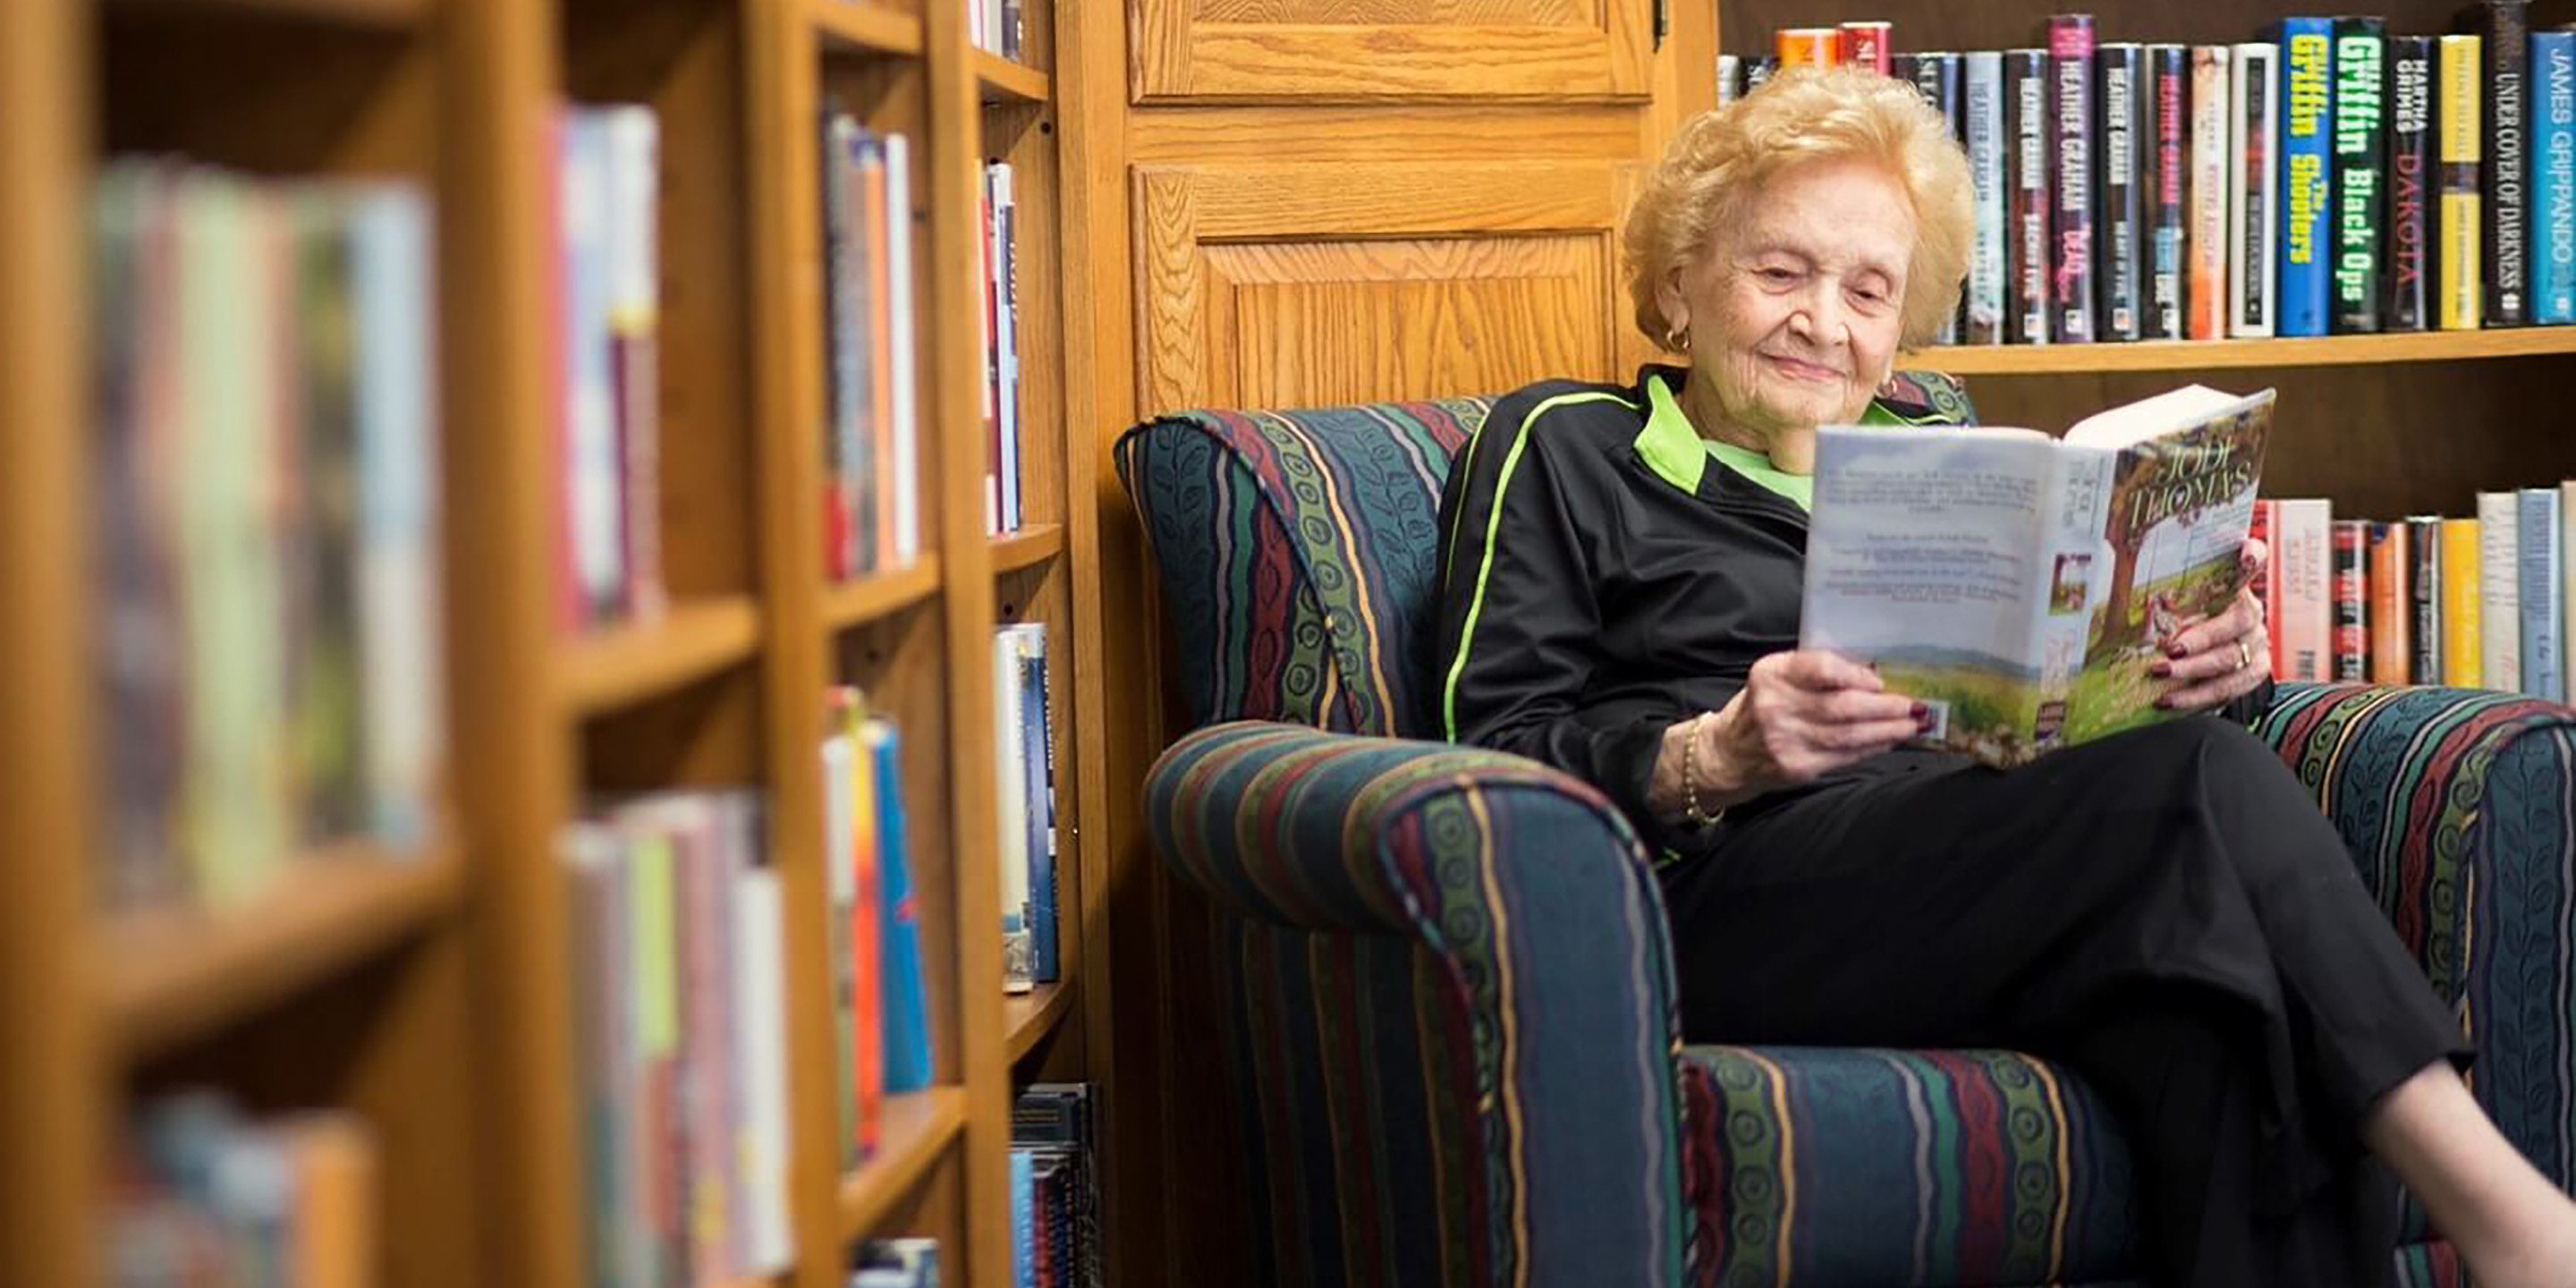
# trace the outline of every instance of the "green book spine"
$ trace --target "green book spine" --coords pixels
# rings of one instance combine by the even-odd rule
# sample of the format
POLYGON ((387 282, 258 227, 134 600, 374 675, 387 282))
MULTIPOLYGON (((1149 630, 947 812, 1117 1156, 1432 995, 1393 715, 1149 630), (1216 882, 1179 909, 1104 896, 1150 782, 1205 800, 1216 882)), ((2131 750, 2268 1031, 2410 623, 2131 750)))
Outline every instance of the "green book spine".
POLYGON ((2386 208, 2387 84, 2385 21, 2376 17, 2340 17, 2335 21, 2333 59, 2335 230, 2332 287, 2331 330, 2338 334, 2380 331, 2380 269, 2386 208))

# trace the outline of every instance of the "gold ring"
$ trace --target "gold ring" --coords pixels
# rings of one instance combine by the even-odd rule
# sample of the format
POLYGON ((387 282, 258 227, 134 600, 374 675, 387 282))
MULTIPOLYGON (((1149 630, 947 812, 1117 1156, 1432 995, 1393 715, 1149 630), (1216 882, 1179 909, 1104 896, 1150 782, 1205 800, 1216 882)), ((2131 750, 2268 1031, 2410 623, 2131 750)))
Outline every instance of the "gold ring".
POLYGON ((2251 662, 2250 649, 2244 640, 2240 637, 2236 642, 2239 654, 2239 670, 2250 667, 2251 662))

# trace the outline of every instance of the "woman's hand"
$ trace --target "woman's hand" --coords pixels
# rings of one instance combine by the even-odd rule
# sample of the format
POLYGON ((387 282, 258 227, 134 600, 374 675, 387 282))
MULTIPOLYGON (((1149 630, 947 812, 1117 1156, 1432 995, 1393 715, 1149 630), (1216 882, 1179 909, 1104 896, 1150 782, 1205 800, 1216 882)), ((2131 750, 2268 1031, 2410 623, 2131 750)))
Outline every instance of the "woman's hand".
POLYGON ((2227 610, 2194 623, 2174 635, 2167 648, 2167 657, 2151 666, 2151 675, 2173 682, 2156 701, 2160 709, 2199 712, 2217 707, 2258 688, 2270 675, 2269 639, 2262 601, 2253 593, 2250 583, 2260 575, 2268 560, 2268 549, 2262 541, 2248 539, 2239 557, 2248 582, 2227 610))
POLYGON ((1920 702, 1885 692, 1877 674, 1865 665, 1824 651, 1794 651, 1765 656, 1752 666, 1746 686, 1717 713, 1674 725, 1667 736, 1649 797, 1666 816, 1684 816, 1693 798, 1703 811, 1713 811, 1782 787, 1799 784, 1851 763, 1888 751, 1920 732, 1929 713, 1920 702))

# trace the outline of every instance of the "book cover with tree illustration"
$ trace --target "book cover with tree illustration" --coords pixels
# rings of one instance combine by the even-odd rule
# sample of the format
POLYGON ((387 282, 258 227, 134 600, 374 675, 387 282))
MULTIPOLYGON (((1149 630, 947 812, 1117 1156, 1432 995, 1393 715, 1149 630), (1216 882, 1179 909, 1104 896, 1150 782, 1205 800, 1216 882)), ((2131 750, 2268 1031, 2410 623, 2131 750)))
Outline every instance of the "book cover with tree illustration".
POLYGON ((1873 664, 1889 690, 1918 698, 1933 710, 1933 726, 1922 742, 2002 766, 2024 764, 2051 750, 2168 718, 2152 702, 2165 685, 2148 671, 2174 632, 2229 605, 2243 582, 2240 562, 2276 401, 2272 390, 2242 397, 2194 386, 2096 414, 2057 439, 2033 430, 1995 428, 1829 427, 1820 433, 1803 608, 1802 647, 1828 649, 1873 664))

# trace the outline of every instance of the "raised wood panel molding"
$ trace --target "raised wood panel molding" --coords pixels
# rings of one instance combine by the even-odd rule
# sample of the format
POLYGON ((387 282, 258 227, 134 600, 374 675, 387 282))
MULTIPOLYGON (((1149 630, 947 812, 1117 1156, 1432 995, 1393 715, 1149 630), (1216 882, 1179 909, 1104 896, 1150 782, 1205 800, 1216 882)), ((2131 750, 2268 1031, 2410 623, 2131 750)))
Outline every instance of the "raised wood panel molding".
POLYGON ((1633 162, 1552 165, 1351 165, 1253 168, 1139 167, 1135 170, 1137 289, 1145 335, 1138 351, 1140 394, 1148 412, 1198 406, 1291 406, 1502 391, 1541 376, 1609 377, 1634 357, 1622 324, 1619 224, 1637 172, 1633 162))
POLYGON ((1140 105, 1186 101, 1312 101, 1644 99, 1650 91, 1653 0, 1129 0, 1131 98, 1140 105))

